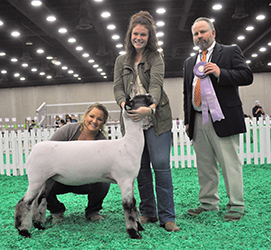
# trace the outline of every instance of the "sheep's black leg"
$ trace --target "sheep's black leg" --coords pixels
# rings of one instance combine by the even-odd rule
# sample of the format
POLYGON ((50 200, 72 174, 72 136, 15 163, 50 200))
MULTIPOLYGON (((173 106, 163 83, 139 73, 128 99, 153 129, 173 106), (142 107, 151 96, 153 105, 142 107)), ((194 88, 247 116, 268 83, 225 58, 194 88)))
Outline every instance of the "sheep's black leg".
POLYGON ((50 179, 49 178, 43 186, 40 192, 37 197, 36 197, 32 207, 33 211, 33 223, 34 227, 39 229, 40 230, 45 230, 45 228, 43 225, 43 224, 46 220, 46 213, 47 203, 46 198, 48 195, 50 191, 53 184, 54 184, 54 180, 50 179))
POLYGON ((24 202, 24 197, 16 204, 15 211, 15 228, 18 230, 19 234, 25 237, 30 237, 29 229, 31 228, 32 224, 32 211, 31 207, 33 200, 29 202, 24 202))
POLYGON ((127 232, 132 239, 141 239, 142 237, 142 235, 137 231, 140 230, 144 230, 138 220, 138 212, 135 205, 136 203, 136 201, 134 197, 133 197, 131 201, 126 200, 126 201, 123 202, 123 206, 125 215, 126 222, 127 232))
POLYGON ((145 230, 142 226, 138 220, 137 222, 138 230, 140 231, 144 231, 145 230))
POLYGON ((20 235, 25 237, 26 238, 30 238, 31 236, 31 235, 27 229, 19 230, 18 228, 18 231, 20 235))

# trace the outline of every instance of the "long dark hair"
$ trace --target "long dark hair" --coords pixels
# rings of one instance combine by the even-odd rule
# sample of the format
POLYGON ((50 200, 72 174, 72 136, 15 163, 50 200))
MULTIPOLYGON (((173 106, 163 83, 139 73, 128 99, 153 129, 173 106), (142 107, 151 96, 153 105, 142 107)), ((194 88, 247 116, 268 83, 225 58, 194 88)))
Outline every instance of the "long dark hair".
POLYGON ((162 48, 158 45, 158 40, 156 34, 155 24, 153 18, 148 11, 141 11, 131 16, 129 26, 126 34, 125 43, 126 57, 129 63, 132 64, 134 63, 136 55, 136 51, 133 45, 132 46, 131 37, 132 31, 136 25, 143 25, 149 32, 149 37, 148 42, 145 49, 146 50, 148 51, 148 58, 159 53, 158 50, 162 48))

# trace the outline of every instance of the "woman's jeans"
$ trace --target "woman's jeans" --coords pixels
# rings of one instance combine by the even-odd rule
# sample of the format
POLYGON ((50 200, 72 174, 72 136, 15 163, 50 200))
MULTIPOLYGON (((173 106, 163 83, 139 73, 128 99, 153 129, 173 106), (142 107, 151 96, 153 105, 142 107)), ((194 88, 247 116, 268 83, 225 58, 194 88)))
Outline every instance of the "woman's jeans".
POLYGON ((47 198, 47 209, 52 213, 64 213, 66 209, 63 203, 62 203, 58 200, 56 195, 68 193, 83 194, 87 194, 88 196, 88 204, 85 210, 85 216, 89 216, 93 213, 98 211, 102 209, 102 205, 103 201, 107 194, 109 190, 110 184, 108 183, 94 183, 78 186, 71 186, 62 184, 58 182, 55 182, 47 198))
POLYGON ((153 127, 152 127, 144 131, 145 141, 145 145, 141 162, 141 168, 137 179, 138 181, 138 187, 141 200, 139 208, 142 216, 151 217, 157 217, 157 208, 158 210, 158 215, 161 226, 170 221, 175 222, 175 212, 173 196, 173 189, 171 172, 170 165, 171 136, 171 130, 157 136, 153 127), (154 193, 152 169, 150 164, 151 162, 155 178, 155 188, 157 199, 157 207, 154 193))

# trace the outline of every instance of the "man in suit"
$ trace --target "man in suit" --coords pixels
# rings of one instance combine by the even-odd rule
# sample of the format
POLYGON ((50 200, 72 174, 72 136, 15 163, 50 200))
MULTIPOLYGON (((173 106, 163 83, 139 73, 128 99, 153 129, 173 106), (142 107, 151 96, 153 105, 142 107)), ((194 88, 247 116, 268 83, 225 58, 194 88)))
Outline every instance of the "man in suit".
MULTIPOLYGON (((242 105, 238 92, 238 87, 252 84, 253 79, 253 75, 239 47, 237 46, 229 46, 218 44, 215 40, 216 31, 210 19, 203 17, 196 19, 191 28, 194 44, 199 47, 199 53, 196 55, 187 59, 184 64, 184 110, 186 131, 193 144, 196 154, 198 177, 200 188, 199 196, 200 206, 195 209, 188 209, 188 214, 196 216, 204 212, 212 210, 218 211, 220 198, 218 194, 219 174, 218 162, 222 170, 226 189, 229 200, 226 213, 224 219, 229 221, 234 220, 239 220, 243 215, 245 209, 245 205, 243 195, 243 182, 242 165, 238 156, 239 138, 239 133, 244 133, 246 130, 242 105), (202 112, 202 101, 197 106, 194 102, 194 95, 195 87, 198 77, 194 75, 193 68, 201 59, 207 49, 206 62, 204 66, 203 74, 209 77, 212 86, 216 96, 216 100, 220 106, 218 109, 222 115, 219 119, 215 119, 210 108, 206 113, 202 112), (203 119, 204 114, 207 118, 207 124, 203 119)), ((204 98, 202 95, 203 90, 201 90, 201 97, 204 98)))

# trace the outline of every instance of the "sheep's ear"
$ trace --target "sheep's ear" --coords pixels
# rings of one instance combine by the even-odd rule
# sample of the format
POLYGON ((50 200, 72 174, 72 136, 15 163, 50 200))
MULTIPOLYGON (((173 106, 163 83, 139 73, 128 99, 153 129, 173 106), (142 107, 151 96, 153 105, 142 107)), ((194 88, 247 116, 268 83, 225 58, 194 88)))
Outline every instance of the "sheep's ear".
POLYGON ((127 97, 126 102, 124 106, 125 110, 131 110, 134 104, 134 103, 130 98, 129 100, 127 97))

